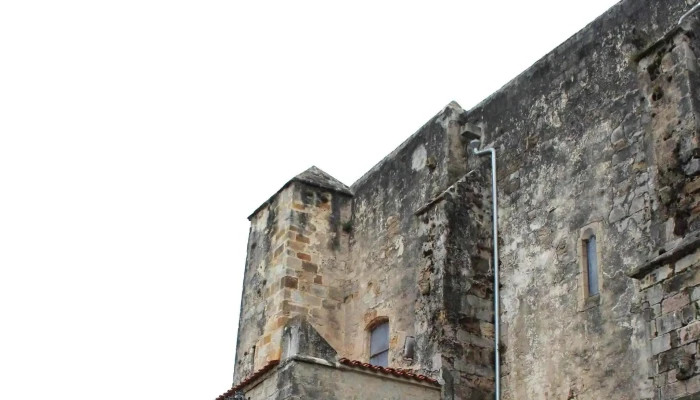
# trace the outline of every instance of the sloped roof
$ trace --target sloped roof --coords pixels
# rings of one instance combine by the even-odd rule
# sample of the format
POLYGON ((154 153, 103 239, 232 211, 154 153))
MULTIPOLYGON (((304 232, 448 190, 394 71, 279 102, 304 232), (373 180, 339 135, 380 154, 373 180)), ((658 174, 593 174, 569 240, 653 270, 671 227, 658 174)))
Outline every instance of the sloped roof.
POLYGON ((350 188, 330 175, 315 166, 313 166, 295 177, 290 181, 297 181, 332 190, 341 193, 352 195, 350 188))
POLYGON ((437 380, 424 375, 416 374, 412 370, 396 368, 384 367, 374 365, 355 360, 351 360, 346 358, 340 358, 339 363, 347 366, 362 369, 368 371, 376 372, 414 380, 432 384, 435 385, 440 385, 437 380))
POLYGON ((270 203, 279 193, 290 185, 295 182, 299 182, 325 189, 350 196, 354 195, 349 187, 314 165, 305 171, 297 175, 280 188, 279 190, 253 212, 248 218, 250 220, 253 216, 270 203))
POLYGON ((260 369, 256 371, 244 379, 238 384, 234 386, 230 389, 221 395, 216 398, 216 400, 225 400, 230 397, 234 395, 235 393, 262 376, 263 375, 271 370, 279 364, 280 360, 272 360, 260 369))
MULTIPOLYGON (((402 378, 408 379, 439 386, 441 385, 437 380, 424 375, 416 374, 412 370, 377 366, 355 360, 351 360, 346 358, 340 358, 337 363, 350 367, 361 369, 370 372, 389 375, 402 378)), ((224 393, 216 398, 216 400, 225 400, 234 395, 237 391, 241 390, 261 377, 273 369, 280 364, 280 360, 273 360, 257 371, 253 373, 224 393)))

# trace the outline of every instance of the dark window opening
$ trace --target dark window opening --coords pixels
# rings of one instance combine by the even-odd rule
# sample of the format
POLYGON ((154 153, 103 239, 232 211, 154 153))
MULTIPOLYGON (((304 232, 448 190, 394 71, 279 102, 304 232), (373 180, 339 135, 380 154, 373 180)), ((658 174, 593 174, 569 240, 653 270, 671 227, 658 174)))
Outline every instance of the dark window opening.
POLYGON ((389 339, 389 326, 388 322, 384 322, 372 328, 370 335, 370 364, 383 367, 388 367, 389 339))
POLYGON ((586 254, 587 280, 588 284, 587 287, 589 296, 595 296, 599 294, 598 268, 597 255, 597 245, 595 236, 592 236, 584 242, 586 254))

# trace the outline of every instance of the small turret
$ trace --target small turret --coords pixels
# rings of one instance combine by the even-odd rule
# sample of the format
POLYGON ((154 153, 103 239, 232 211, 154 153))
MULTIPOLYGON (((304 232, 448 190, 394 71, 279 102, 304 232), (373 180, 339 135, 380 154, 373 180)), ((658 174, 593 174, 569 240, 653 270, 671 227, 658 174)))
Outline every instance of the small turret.
POLYGON ((282 333, 286 323, 295 316, 304 316, 332 347, 342 346, 344 331, 340 306, 343 299, 342 287, 344 282, 348 245, 348 233, 342 228, 350 218, 352 193, 348 187, 317 167, 312 167, 293 178, 249 217, 251 223, 239 328, 239 342, 237 352, 234 382, 269 362, 280 358, 282 333))

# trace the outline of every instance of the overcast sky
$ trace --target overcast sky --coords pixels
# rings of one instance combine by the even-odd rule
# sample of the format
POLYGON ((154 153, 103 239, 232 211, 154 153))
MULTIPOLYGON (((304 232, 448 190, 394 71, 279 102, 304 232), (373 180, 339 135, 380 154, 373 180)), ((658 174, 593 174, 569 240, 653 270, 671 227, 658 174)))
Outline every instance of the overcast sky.
POLYGON ((453 99, 468 110, 613 5, 615 0, 385 1, 180 1, 176 0, 56 1, 9 0, 0 3, 0 399, 213 399, 231 386, 248 225, 247 216, 290 178, 313 164, 350 185, 453 99))

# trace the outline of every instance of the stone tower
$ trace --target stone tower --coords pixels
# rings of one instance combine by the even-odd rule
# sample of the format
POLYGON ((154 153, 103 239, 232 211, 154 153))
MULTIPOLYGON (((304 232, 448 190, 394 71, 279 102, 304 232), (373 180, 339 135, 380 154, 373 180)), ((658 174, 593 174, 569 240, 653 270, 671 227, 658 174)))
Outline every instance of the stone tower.
POLYGON ((298 315, 306 317, 331 344, 342 347, 343 333, 340 309, 348 249, 348 235, 343 229, 350 221, 350 205, 351 193, 349 188, 316 167, 312 167, 291 180, 248 218, 251 222, 236 358, 235 381, 281 356, 282 329, 291 318, 298 315))

